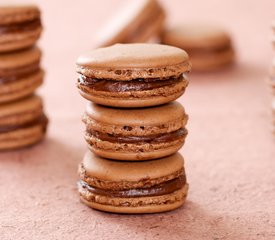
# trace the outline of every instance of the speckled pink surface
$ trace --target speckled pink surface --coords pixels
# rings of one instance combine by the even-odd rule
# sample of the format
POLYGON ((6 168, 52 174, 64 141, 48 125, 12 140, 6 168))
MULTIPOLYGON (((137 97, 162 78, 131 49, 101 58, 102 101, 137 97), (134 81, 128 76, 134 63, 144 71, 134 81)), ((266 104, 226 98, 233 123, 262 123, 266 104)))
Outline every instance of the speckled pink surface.
POLYGON ((83 126, 80 120, 86 102, 78 95, 75 85, 76 78, 74 62, 80 53, 93 47, 94 33, 109 15, 118 9, 122 0, 98 1, 93 0, 71 1, 37 0, 43 11, 45 30, 40 46, 44 49, 44 66, 47 71, 44 87, 40 91, 44 97, 47 111, 51 121, 47 139, 43 143, 32 148, 11 153, 0 153, 0 239, 121 239, 216 239, 275 239, 275 140, 271 133, 270 94, 265 82, 272 56, 270 23, 274 15, 275 4, 273 0, 260 1, 254 0, 239 0, 224 1, 216 0, 200 1, 162 0, 170 16, 169 22, 200 20, 214 21, 227 28, 232 34, 238 54, 237 66, 216 73, 192 74, 190 78, 190 86, 181 100, 190 116, 188 127, 190 132, 186 144, 182 150, 186 160, 186 168, 190 185, 188 200, 183 208, 168 213, 140 216, 109 214, 91 210, 79 202, 76 186, 77 177, 76 169, 86 149, 83 137, 83 126))

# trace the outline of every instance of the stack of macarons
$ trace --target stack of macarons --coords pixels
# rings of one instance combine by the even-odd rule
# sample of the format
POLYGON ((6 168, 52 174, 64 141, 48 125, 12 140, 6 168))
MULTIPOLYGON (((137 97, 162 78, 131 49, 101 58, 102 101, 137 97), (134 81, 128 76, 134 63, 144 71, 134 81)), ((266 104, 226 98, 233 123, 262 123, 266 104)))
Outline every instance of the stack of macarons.
POLYGON ((157 44, 135 43, 137 44, 117 44, 107 47, 94 50, 80 56, 77 61, 77 71, 79 75, 77 85, 81 95, 89 101, 82 119, 86 126, 85 137, 89 149, 79 167, 80 180, 78 186, 81 201, 94 209, 110 212, 123 213, 148 213, 169 211, 180 207, 184 202, 187 196, 188 186, 185 173, 183 157, 177 152, 184 144, 187 133, 186 127, 188 116, 180 103, 174 101, 183 94, 188 84, 187 75, 191 68, 188 56, 185 51, 175 47, 157 44))
POLYGON ((44 113, 42 99, 38 96, 34 94, 35 90, 42 84, 44 73, 40 66, 41 52, 39 48, 35 45, 40 36, 42 29, 39 9, 35 6, 29 5, 15 6, 5 5, 1 3, 0 6, 0 150, 7 150, 20 148, 32 145, 38 142, 44 137, 47 124, 47 118, 44 113))

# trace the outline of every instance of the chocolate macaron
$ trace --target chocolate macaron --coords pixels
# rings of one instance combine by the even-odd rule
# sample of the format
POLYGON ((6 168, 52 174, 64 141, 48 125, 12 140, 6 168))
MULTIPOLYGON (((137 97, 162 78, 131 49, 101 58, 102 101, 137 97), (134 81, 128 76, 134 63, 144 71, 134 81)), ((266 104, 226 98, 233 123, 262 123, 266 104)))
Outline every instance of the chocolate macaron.
POLYGON ((40 69, 40 65, 41 51, 36 47, 28 49, 15 52, 7 54, 1 54, 0 57, 0 103, 8 102, 13 101, 32 94, 38 86, 42 84, 44 72, 40 69))
POLYGON ((116 43, 128 43, 145 42, 150 39, 160 35, 163 29, 164 22, 165 18, 165 13, 163 9, 157 0, 131 0, 118 11, 110 20, 105 26, 101 28, 96 37, 96 47, 104 47, 112 45, 116 43))
POLYGON ((118 160, 134 161, 147 160, 159 158, 173 154, 181 148, 184 143, 187 133, 185 126, 189 117, 180 103, 173 102, 161 106, 139 109, 128 109, 108 108, 93 103, 89 103, 83 116, 83 120, 86 126, 85 138, 91 151, 102 157, 118 160))
POLYGON ((77 61, 77 70, 79 76, 77 85, 83 97, 98 104, 115 107, 143 107, 160 105, 175 100, 183 94, 188 84, 186 75, 191 69, 191 65, 187 53, 179 48, 165 45, 139 43, 141 44, 117 44, 110 47, 96 49, 86 54, 81 55, 77 61))
POLYGON ((0 3, 0 52, 12 51, 29 47, 33 45, 37 40, 40 36, 42 28, 40 17, 40 11, 36 6, 32 5, 11 5, 7 1, 7 4, 3 3, 0 3))
POLYGON ((179 25, 174 27, 168 28, 164 31, 162 38, 162 43, 175 46, 183 49, 189 54, 192 65, 192 69, 196 71, 206 71, 211 70, 218 69, 233 62, 234 58, 234 52, 229 34, 222 29, 218 27, 210 25, 200 24, 187 24, 183 25, 179 25))
POLYGON ((90 207, 98 210, 117 213, 152 213, 169 211, 180 207, 184 202, 186 198, 188 190, 188 185, 185 174, 183 157, 178 153, 165 158, 151 161, 137 162, 127 162, 113 161, 99 157, 88 151, 79 167, 79 172, 80 180, 78 184, 78 188, 80 195, 81 201, 90 207))
POLYGON ((0 150, 6 150, 25 147, 34 144, 38 142, 44 137, 48 120, 43 111, 42 101, 40 97, 36 96, 31 96, 23 100, 6 104, 0 105, 0 150))

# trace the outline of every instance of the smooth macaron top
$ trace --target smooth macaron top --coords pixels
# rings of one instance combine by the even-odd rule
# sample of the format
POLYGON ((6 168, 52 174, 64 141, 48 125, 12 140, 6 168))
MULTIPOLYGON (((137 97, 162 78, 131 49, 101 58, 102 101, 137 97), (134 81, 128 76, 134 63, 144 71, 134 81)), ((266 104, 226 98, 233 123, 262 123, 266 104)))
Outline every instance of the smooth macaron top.
POLYGON ((82 74, 88 77, 92 77, 101 79, 103 78, 115 80, 129 80, 137 78, 161 78, 175 76, 185 72, 190 71, 191 66, 189 62, 188 54, 184 51, 178 48, 171 46, 158 44, 140 43, 135 43, 133 44, 116 44, 109 47, 96 49, 80 56, 77 60, 77 71, 82 74))
POLYGON ((124 109, 103 107, 103 106, 91 103, 88 103, 86 109, 86 114, 92 119, 97 122, 114 125, 139 126, 152 126, 156 125, 159 126, 162 124, 173 122, 176 120, 181 119, 186 117, 185 111, 182 105, 177 102, 172 102, 167 104, 156 107, 151 107, 139 109, 124 109))
POLYGON ((0 125, 6 125, 21 124, 29 121, 36 118, 42 114, 43 107, 42 103, 42 99, 38 96, 34 95, 33 96, 23 99, 19 101, 9 103, 0 105, 0 125))
POLYGON ((38 7, 34 5, 30 4, 23 5, 21 4, 12 4, 8 1, 4 2, 0 2, 0 25, 4 25, 8 24, 19 23, 36 19, 40 17, 40 12, 38 7))
POLYGON ((211 48, 222 47, 226 45, 230 45, 231 40, 229 36, 223 29, 213 25, 202 24, 198 23, 194 23, 190 24, 184 24, 175 26, 166 30, 163 35, 163 42, 167 44, 171 44, 180 47, 188 49, 189 48, 200 48, 204 47, 207 48, 211 48))
POLYGON ((133 32, 133 29, 138 30, 137 28, 145 21, 147 21, 153 17, 155 17, 155 12, 160 14, 164 14, 162 10, 157 1, 153 0, 132 0, 127 4, 119 10, 110 20, 106 25, 102 27, 101 31, 96 35, 97 41, 96 45, 101 47, 106 46, 112 45, 116 43, 123 43, 126 39, 129 34, 133 32))
POLYGON ((39 48, 35 47, 33 47, 33 48, 25 50, 9 53, 1 54, 0 57, 0 72, 1 74, 1 70, 7 70, 14 69, 26 66, 40 61, 41 56, 41 52, 39 48))
POLYGON ((95 178, 106 181, 117 182, 125 181, 132 182, 136 182, 141 181, 147 179, 155 179, 165 177, 173 174, 178 171, 182 169, 184 165, 184 161, 182 156, 178 153, 175 154, 168 157, 150 161, 138 162, 126 162, 114 161, 97 156, 91 152, 87 152, 83 160, 82 165, 85 171, 86 177, 90 177, 95 178))

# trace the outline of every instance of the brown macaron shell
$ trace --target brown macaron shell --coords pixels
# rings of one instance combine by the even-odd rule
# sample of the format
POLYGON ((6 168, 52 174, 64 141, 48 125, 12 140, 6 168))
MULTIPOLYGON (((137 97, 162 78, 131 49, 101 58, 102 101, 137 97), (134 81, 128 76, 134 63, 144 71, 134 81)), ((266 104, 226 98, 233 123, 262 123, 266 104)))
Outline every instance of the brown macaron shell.
POLYGON ((42 84, 43 80, 44 73, 40 67, 41 51, 35 47, 30 49, 11 53, 7 54, 1 54, 0 57, 0 103, 8 102, 16 100, 27 96, 32 94, 35 90, 37 88, 42 84))
POLYGON ((169 211, 179 207, 183 204, 186 198, 188 187, 185 174, 183 158, 178 153, 168 157, 152 161, 138 162, 123 162, 113 161, 99 157, 88 151, 79 167, 79 175, 81 180, 78 185, 81 200, 87 205, 98 210, 119 213, 149 213, 169 211))
POLYGON ((14 102, 3 105, 0 105, 0 151, 13 149, 20 148, 32 145, 40 141, 44 137, 48 121, 46 116, 44 115, 43 110, 42 101, 40 97, 34 95, 17 102, 14 102))
POLYGON ((191 71, 191 66, 188 60, 188 55, 183 50, 170 46, 155 44, 117 44, 110 47, 98 49, 79 57, 77 61, 77 72, 80 73, 77 85, 83 97, 99 104, 116 107, 139 107, 154 106, 166 103, 175 100, 183 94, 188 84, 187 76, 182 74, 191 71))
POLYGON ((99 156, 116 160, 133 161, 138 161, 154 159, 164 157, 172 154, 179 150, 184 143, 187 133, 185 127, 188 117, 182 105, 176 102, 172 102, 162 106, 139 109, 127 109, 109 108, 88 102, 85 114, 82 121, 86 124, 85 138, 91 150, 99 156))
POLYGON ((172 45, 183 49, 189 54, 192 64, 193 70, 202 71, 212 70, 217 69, 230 63, 234 60, 234 52, 231 41, 230 36, 223 30, 215 26, 202 24, 188 24, 184 25, 179 25, 171 28, 167 28, 162 35, 162 43, 172 45))
POLYGON ((151 38, 159 35, 163 28, 165 17, 165 13, 163 9, 160 5, 156 0, 135 0, 131 1, 118 12, 99 32, 96 37, 96 47, 104 47, 112 45, 118 43, 130 43, 145 42, 151 38))
POLYGON ((8 52, 26 48, 34 45, 40 36, 42 31, 42 27, 40 17, 40 12, 37 6, 31 5, 17 5, 3 4, 3 2, 0 6, 0 52, 8 52))

